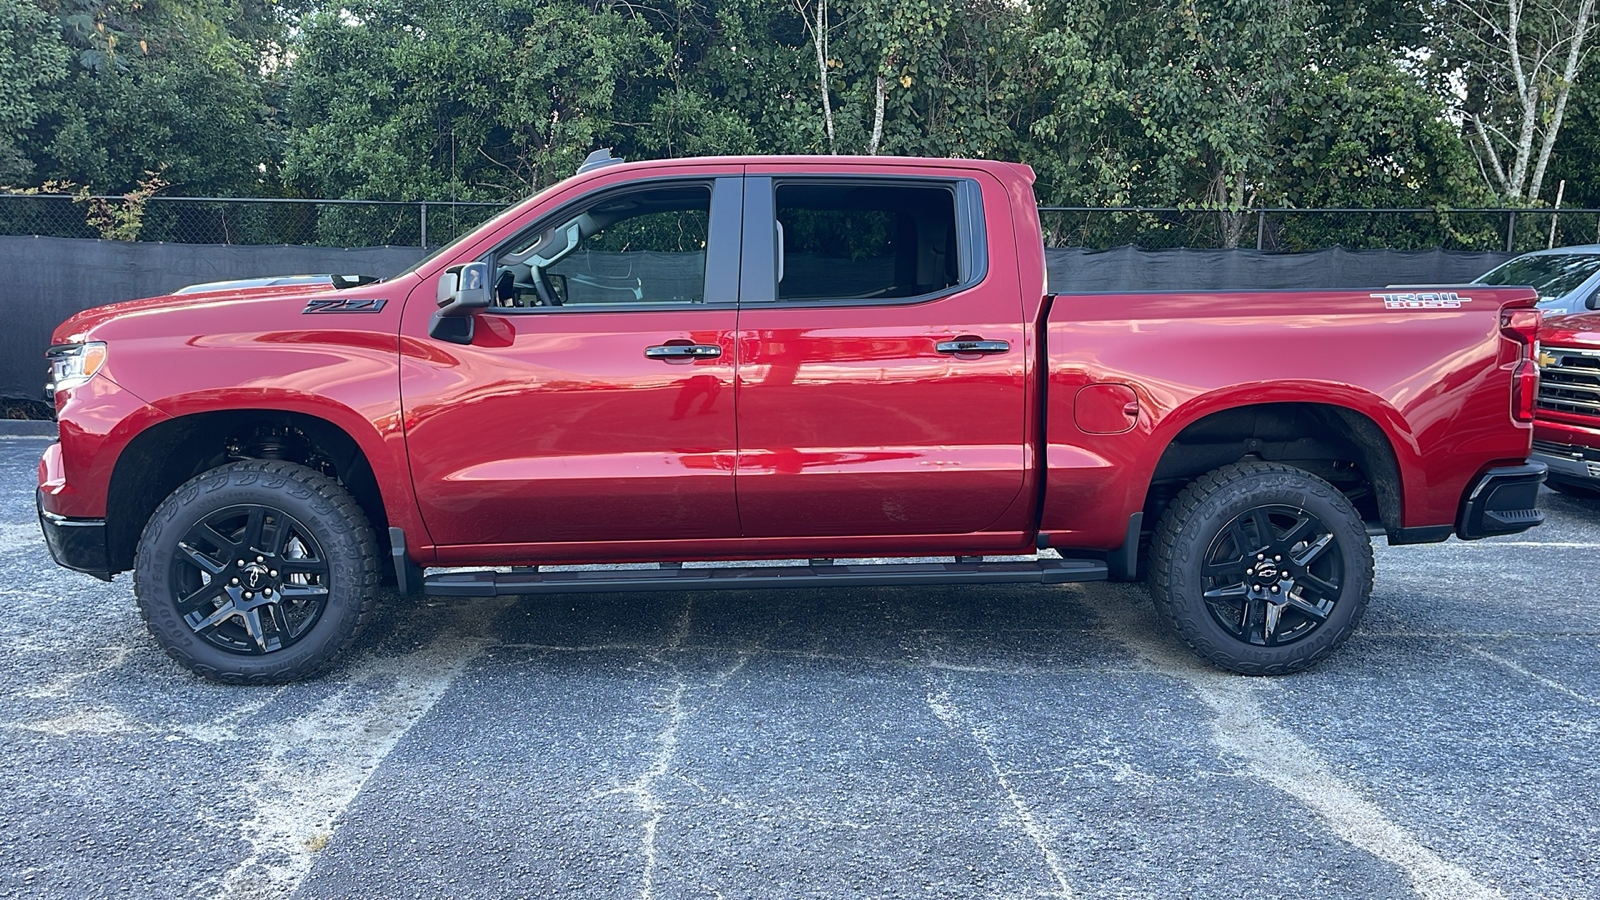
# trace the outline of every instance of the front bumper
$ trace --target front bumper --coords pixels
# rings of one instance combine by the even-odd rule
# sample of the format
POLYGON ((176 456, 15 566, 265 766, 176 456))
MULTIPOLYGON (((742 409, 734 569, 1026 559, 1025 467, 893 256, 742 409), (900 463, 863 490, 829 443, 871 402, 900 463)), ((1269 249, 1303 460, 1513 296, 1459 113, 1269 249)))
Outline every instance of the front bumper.
POLYGON ((1566 482, 1600 489, 1600 449, 1583 446, 1536 440, 1533 449, 1532 458, 1548 466, 1550 480, 1566 482))
POLYGON ((1537 507, 1538 490, 1547 475, 1547 467, 1543 462, 1531 460, 1523 465, 1493 468, 1483 474, 1462 503, 1455 532, 1463 541, 1487 537, 1520 533, 1543 523, 1544 515, 1537 507))
POLYGON ((112 576, 106 540, 106 525, 104 519, 72 519, 48 512, 43 507, 43 490, 36 491, 36 506, 45 541, 54 561, 63 567, 88 574, 105 581, 112 581, 112 576))

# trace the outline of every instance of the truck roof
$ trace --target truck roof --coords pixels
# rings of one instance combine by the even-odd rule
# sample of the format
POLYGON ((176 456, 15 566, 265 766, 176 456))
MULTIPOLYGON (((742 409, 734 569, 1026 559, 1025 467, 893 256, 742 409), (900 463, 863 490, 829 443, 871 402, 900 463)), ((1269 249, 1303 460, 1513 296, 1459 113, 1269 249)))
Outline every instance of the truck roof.
POLYGON ((944 165, 988 171, 1002 178, 1022 176, 1031 184, 1036 178, 1032 168, 1024 164, 997 160, 962 158, 924 158, 889 156, 806 155, 744 155, 653 159, 649 160, 622 161, 579 171, 584 176, 598 172, 636 171, 655 168, 672 168, 690 166, 729 165, 760 166, 805 166, 819 172, 827 172, 831 166, 856 167, 867 165, 878 167, 928 168, 944 165))

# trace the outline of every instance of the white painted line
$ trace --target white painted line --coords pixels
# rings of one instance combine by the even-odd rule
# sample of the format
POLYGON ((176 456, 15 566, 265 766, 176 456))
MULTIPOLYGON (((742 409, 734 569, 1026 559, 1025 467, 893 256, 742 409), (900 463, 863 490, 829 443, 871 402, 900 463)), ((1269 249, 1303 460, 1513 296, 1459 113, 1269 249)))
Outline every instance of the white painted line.
POLYGON ((44 541, 40 527, 37 522, 20 524, 0 524, 0 553, 9 553, 37 547, 43 549, 44 541))
POLYGON ((102 646, 94 650, 103 656, 98 666, 83 670, 64 673, 47 684, 35 686, 23 692, 24 696, 34 699, 64 699, 68 697, 77 683, 89 677, 105 673, 122 665, 131 653, 133 648, 126 646, 102 646))
POLYGON ((1587 704, 1600 706, 1600 700, 1579 692, 1551 678, 1531 671, 1509 659, 1478 647, 1466 644, 1467 649, 1479 656, 1494 662, 1519 674, 1537 681, 1557 691, 1587 704))
MULTIPOLYGON (((687 712, 685 700, 689 685, 676 665, 666 658, 683 649, 690 630, 693 606, 692 600, 686 603, 670 639, 664 647, 655 648, 648 656, 654 662, 667 664, 673 672, 673 683, 666 701, 666 721, 656 740, 656 748, 648 768, 632 783, 596 794, 592 800, 621 795, 632 797, 636 806, 643 815, 641 849, 643 859, 639 895, 642 900, 655 898, 655 878, 658 865, 657 832, 666 812, 664 803, 654 792, 654 785, 668 774, 676 756, 679 731, 687 712)), ((738 662, 716 676, 709 687, 714 689, 722 685, 745 665, 750 653, 741 652, 738 662)))
POLYGON ((74 737, 82 735, 126 735, 151 731, 148 725, 131 719, 120 710, 108 706, 86 707, 53 719, 36 720, 8 723, 3 723, 4 727, 12 727, 58 737, 74 737))
MULTIPOLYGON (((688 684, 673 664, 674 681, 666 703, 667 720, 656 740, 656 748, 649 767, 632 783, 596 795, 596 799, 618 795, 631 796, 644 817, 642 826, 641 849, 643 860, 639 896, 644 900, 654 898, 657 861, 656 833, 665 813, 663 804, 653 791, 654 783, 668 772, 678 747, 678 731, 684 716, 683 698, 688 684)), ((685 604, 669 643, 649 655, 653 661, 660 662, 665 654, 674 652, 682 646, 688 634, 692 615, 692 600, 685 604)))
POLYGON ((1084 598, 1105 625, 1107 632, 1146 660, 1155 672, 1182 680, 1216 714, 1211 726, 1212 741, 1222 752, 1240 759, 1250 774, 1291 796, 1315 813, 1339 838, 1399 867, 1423 900, 1463 900, 1502 897, 1499 891, 1478 881, 1468 870, 1444 858, 1387 817, 1381 807, 1364 797, 1357 788, 1338 777, 1315 749, 1265 715, 1257 698, 1260 691, 1270 690, 1271 680, 1232 675, 1211 668, 1188 653, 1152 638, 1140 626, 1156 627, 1154 618, 1140 615, 1138 624, 1131 622, 1127 598, 1116 598, 1112 592, 1093 592, 1084 598))
MULTIPOLYGON (((1488 541, 1455 541, 1410 545, 1404 545, 1403 552, 1409 553, 1418 551, 1471 549, 1480 550, 1499 548, 1587 549, 1600 549, 1600 543, 1592 542, 1548 542, 1526 541, 1488 541)), ((1382 545, 1375 545, 1375 549, 1387 549, 1382 545)))
POLYGON ((427 714, 469 664, 482 653, 492 639, 483 631, 511 601, 508 597, 464 602, 453 609, 448 622, 479 629, 475 632, 439 632, 429 644, 404 656, 373 656, 349 675, 347 686, 292 722, 275 721, 251 727, 248 718, 234 717, 234 724, 206 733, 203 737, 231 739, 250 746, 250 759, 260 761, 240 781, 256 813, 239 824, 251 849, 245 859, 223 876, 213 896, 229 900, 290 895, 310 872, 316 852, 326 845, 336 831, 337 820, 404 735, 427 714))
POLYGON ((1440 640, 1493 639, 1524 639, 1593 638, 1600 637, 1600 631, 1522 631, 1468 632, 1459 631, 1441 632, 1406 631, 1402 630, 1390 631, 1367 630, 1363 629, 1354 633, 1351 640, 1358 640, 1372 638, 1416 638, 1440 640))
POLYGON ((935 684, 934 676, 930 673, 927 704, 944 725, 954 730, 962 730, 969 734, 987 759, 993 776, 1003 791, 1022 830, 1040 852, 1046 869, 1055 882, 1057 890, 1047 896, 1071 898, 1074 894, 1060 860, 1051 845, 1054 838, 1036 819, 1029 805, 1016 789, 1007 773, 1003 770, 993 749, 993 737, 988 730, 959 710, 946 685, 935 684))

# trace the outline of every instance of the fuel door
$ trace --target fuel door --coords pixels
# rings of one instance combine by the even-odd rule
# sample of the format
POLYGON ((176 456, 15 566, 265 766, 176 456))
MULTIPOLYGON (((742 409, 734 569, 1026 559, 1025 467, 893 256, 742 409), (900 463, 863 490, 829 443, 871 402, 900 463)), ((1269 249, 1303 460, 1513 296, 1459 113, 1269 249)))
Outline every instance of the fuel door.
POLYGON ((1139 403, 1136 393, 1130 385, 1118 383, 1102 383, 1083 386, 1074 397, 1074 420, 1080 431, 1091 434, 1119 434, 1130 430, 1138 423, 1139 403))

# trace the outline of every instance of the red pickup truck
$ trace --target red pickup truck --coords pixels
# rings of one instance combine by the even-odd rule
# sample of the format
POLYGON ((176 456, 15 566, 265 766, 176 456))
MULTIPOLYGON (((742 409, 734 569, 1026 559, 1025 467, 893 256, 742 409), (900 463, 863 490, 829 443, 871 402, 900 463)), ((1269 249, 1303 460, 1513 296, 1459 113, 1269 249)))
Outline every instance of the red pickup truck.
POLYGON ((1600 498, 1600 314, 1554 316, 1544 322, 1540 332, 1541 379, 1533 445, 1533 459, 1549 465, 1548 482, 1553 489, 1585 498, 1600 498))
POLYGON ((158 642, 193 671, 228 682, 283 681, 319 671, 355 638, 386 578, 402 592, 444 596, 831 585, 1051 583, 1147 577, 1158 606, 1190 645, 1217 665, 1243 673, 1289 673, 1325 657, 1353 631, 1372 590, 1371 533, 1399 544, 1522 532, 1543 520, 1535 501, 1546 467, 1528 460, 1537 385, 1535 293, 1526 289, 1051 295, 1029 168, 1004 162, 867 158, 723 158, 621 163, 598 151, 577 175, 519 204, 392 279, 340 289, 280 287, 144 299, 83 312, 57 328, 49 355, 61 436, 39 463, 40 522, 58 563, 103 578, 132 569, 137 602, 158 642), (792 560, 787 566, 696 566, 702 560, 792 560), (561 564, 658 562, 606 571, 560 569, 561 564), (835 563, 835 559, 946 558, 942 563, 835 563))

